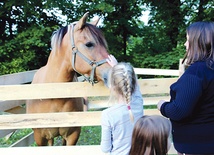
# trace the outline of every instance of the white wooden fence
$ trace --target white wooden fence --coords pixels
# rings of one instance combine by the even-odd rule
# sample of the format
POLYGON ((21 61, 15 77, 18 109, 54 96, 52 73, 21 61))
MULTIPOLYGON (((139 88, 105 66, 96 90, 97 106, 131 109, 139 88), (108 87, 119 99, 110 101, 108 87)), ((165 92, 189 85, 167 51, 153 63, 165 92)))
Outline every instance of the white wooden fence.
MULTIPOLYGON (((0 76, 0 112, 8 113, 5 115, 0 115, 0 138, 1 138, 18 129, 32 128, 55 127, 80 126, 101 126, 100 121, 101 111, 70 112, 58 113, 36 114, 26 114, 25 110, 22 106, 25 102, 26 99, 64 98, 73 97, 86 97, 109 96, 109 90, 101 83, 96 84, 93 86, 86 82, 53 83, 37 84, 24 84, 31 82, 35 71, 30 71, 8 75, 0 76), (71 88, 76 90, 72 92, 71 88)), ((184 66, 180 64, 178 70, 152 69, 147 69, 135 68, 135 74, 173 76, 172 78, 139 79, 140 88, 143 96, 144 96, 144 105, 156 105, 159 100, 162 99, 169 100, 169 88, 171 84, 175 82, 184 70, 184 66)), ((80 154, 95 155, 103 154, 100 149, 100 145, 78 146, 63 146, 41 147, 27 147, 34 142, 33 133, 31 133, 15 143, 8 148, 0 148, 1 155, 9 154, 13 154, 17 153, 22 155, 33 154, 57 154, 57 155, 61 154, 65 155, 70 154, 80 154)), ((89 100, 89 108, 95 108, 108 107, 108 104, 106 100, 89 100)), ((151 115, 154 114, 160 114, 157 109, 145 109, 145 114, 151 115)), ((172 146, 168 154, 177 154, 173 146, 172 146)))

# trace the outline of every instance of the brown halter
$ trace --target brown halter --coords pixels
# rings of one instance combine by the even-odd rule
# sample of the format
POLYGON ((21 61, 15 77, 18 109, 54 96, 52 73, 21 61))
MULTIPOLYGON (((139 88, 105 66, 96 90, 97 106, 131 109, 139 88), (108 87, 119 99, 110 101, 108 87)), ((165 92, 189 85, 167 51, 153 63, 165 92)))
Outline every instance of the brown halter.
POLYGON ((74 70, 85 78, 85 80, 92 84, 93 86, 95 82, 96 83, 99 81, 96 81, 94 77, 96 68, 97 67, 107 62, 106 59, 104 59, 100 61, 96 62, 98 61, 94 61, 89 59, 84 55, 75 47, 74 38, 74 27, 75 23, 73 23, 71 24, 72 32, 71 42, 72 46, 72 55, 73 53, 72 60, 72 65, 74 70), (81 73, 78 72, 75 67, 75 62, 76 54, 77 54, 92 67, 91 73, 89 77, 86 76, 81 73))

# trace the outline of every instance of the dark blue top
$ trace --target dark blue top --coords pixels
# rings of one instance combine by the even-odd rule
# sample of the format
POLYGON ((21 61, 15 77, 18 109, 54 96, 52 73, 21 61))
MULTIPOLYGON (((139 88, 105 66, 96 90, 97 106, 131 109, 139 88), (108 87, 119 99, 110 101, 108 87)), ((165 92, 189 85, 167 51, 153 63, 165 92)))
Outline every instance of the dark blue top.
POLYGON ((170 86, 170 95, 171 97, 170 102, 165 102, 161 107, 161 113, 166 117, 170 118, 172 125, 172 132, 174 145, 176 150, 181 153, 194 154, 209 154, 214 153, 214 70, 207 67, 206 62, 199 61, 201 62, 196 62, 190 66, 188 68, 182 76, 175 83, 170 86))

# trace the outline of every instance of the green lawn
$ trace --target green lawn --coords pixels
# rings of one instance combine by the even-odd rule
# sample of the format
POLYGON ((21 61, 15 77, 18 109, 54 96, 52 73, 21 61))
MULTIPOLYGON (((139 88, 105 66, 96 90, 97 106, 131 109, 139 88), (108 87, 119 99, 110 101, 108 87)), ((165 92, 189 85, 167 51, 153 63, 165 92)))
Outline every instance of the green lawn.
POLYGON ((77 145, 98 145, 100 144, 101 136, 101 126, 93 126, 89 127, 82 127, 81 132, 79 139, 77 143, 77 145))

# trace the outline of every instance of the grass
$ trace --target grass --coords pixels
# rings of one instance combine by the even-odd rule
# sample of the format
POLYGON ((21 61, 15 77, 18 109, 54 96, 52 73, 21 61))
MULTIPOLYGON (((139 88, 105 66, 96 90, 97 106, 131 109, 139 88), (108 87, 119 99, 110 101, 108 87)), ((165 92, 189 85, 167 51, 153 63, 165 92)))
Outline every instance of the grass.
POLYGON ((0 147, 8 147, 25 136, 33 131, 31 130, 33 129, 23 129, 19 130, 16 130, 16 131, 12 133, 13 134, 9 136, 9 135, 5 137, 1 138, 0 139, 0 147))
MULTIPOLYGON (((79 139, 77 143, 77 145, 98 145, 100 144, 101 136, 101 127, 99 126, 90 126, 86 127, 82 127, 81 129, 81 133, 79 139)), ((21 130, 16 130, 9 138, 5 137, 4 138, 0 138, 0 147, 8 147, 28 134, 32 132, 32 129, 23 129, 21 130)), ((57 137, 56 139, 55 137, 55 145, 61 145, 61 137, 57 137)), ((36 144, 34 143, 30 146, 36 146, 36 144)))
POLYGON ((87 127, 82 127, 81 132, 79 139, 77 143, 77 145, 100 145, 101 137, 101 126, 89 126, 87 127))

